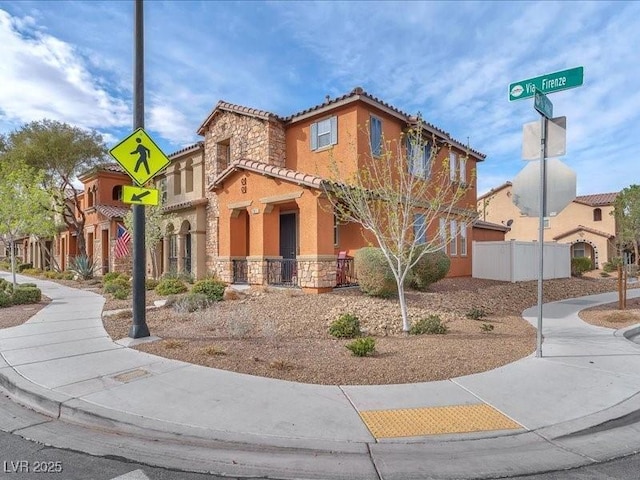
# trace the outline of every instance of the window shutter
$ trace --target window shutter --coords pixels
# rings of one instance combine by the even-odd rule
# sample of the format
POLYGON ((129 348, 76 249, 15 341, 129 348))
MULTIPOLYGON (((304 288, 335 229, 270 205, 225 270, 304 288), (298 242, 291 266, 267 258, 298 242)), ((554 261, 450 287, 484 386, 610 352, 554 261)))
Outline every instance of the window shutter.
POLYGON ((337 144, 337 116, 334 116, 330 118, 331 139, 330 143, 333 145, 337 144))
POLYGON ((318 147, 317 134, 318 127, 317 123, 313 123, 312 125, 311 123, 310 134, 310 147, 312 151, 316 151, 318 147))

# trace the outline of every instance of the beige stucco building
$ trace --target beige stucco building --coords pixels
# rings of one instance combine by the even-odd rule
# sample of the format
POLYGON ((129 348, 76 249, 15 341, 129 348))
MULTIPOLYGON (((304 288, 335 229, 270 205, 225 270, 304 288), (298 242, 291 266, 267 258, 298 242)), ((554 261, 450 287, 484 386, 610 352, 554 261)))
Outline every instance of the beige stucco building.
MULTIPOLYGON (((613 203, 618 193, 604 193, 579 196, 557 215, 545 219, 545 241, 554 241, 571 244, 571 257, 590 257, 595 268, 602 268, 603 264, 617 255, 615 244, 616 225, 612 213, 614 209, 613 203)), ((539 218, 523 216, 512 201, 512 182, 507 182, 478 197, 478 210, 480 219, 510 227, 510 231, 506 233, 506 240, 538 241, 539 218)))

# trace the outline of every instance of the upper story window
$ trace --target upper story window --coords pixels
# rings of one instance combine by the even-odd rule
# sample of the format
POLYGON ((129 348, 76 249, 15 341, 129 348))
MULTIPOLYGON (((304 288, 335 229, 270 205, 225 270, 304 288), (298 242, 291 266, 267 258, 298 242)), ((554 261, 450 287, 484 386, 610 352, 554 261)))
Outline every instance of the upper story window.
POLYGON ((457 220, 450 220, 450 236, 451 240, 450 247, 450 255, 456 257, 457 253, 458 227, 457 220))
POLYGON ((334 116, 315 123, 311 124, 310 145, 311 150, 313 151, 321 149, 331 145, 337 144, 337 117, 334 116))
POLYGON ((160 204, 162 205, 166 203, 167 201, 167 182, 166 177, 163 177, 159 182, 158 188, 160 193, 160 204))
POLYGON ((112 200, 122 201, 122 185, 117 185, 113 187, 112 192, 112 200))
POLYGON ((370 145, 372 156, 380 156, 382 153, 382 120, 379 118, 374 116, 370 116, 370 139, 371 145, 370 145))
POLYGON ((595 208, 593 211, 593 220, 594 222, 598 221, 602 221, 602 212, 600 208, 595 208))
POLYGON ((544 217, 543 220, 543 228, 546 229, 550 228, 550 217, 544 217))
POLYGON ((423 145, 419 145, 414 141, 408 137, 407 142, 407 152, 409 169, 411 174, 417 176, 424 178, 429 178, 431 166, 431 146, 429 142, 424 143, 423 145))
POLYGON ((422 244, 426 243, 427 239, 426 230, 426 218, 424 214, 414 214, 414 236, 417 244, 422 244))
POLYGON ((174 195, 180 195, 182 191, 180 165, 178 164, 174 166, 173 187, 174 192, 173 190, 174 195))
POLYGON ((192 160, 190 159, 186 161, 185 170, 185 192, 192 192, 193 190, 193 171, 192 160))
POLYGON ((466 172, 466 165, 467 161, 466 158, 461 157, 460 159, 459 157, 459 180, 461 184, 466 184, 467 179, 466 172))
POLYGON ((460 255, 462 256, 466 256, 467 254, 468 247, 467 234, 467 224, 465 223, 461 223, 460 226, 460 255))
POLYGON ((216 148, 217 172, 220 173, 230 165, 231 161, 231 138, 226 139, 217 143, 216 148))
POLYGON ((450 179, 453 183, 454 182, 456 181, 457 171, 457 162, 458 158, 457 153, 453 152, 450 152, 449 157, 449 167, 450 179))

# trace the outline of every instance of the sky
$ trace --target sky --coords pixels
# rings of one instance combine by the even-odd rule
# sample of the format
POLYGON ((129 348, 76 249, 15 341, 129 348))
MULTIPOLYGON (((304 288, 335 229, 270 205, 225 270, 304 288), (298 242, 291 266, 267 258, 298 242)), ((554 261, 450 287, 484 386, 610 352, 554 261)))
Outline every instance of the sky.
MULTIPOLYGON (((411 115, 420 112, 425 120, 487 156, 477 169, 479 195, 512 179, 526 165, 522 158, 522 125, 540 119, 531 99, 508 102, 509 83, 580 66, 584 67, 583 86, 549 94, 556 116, 567 116, 567 153, 560 159, 577 173, 577 195, 613 192, 640 181, 638 154, 640 135, 640 2, 501 2, 386 2, 296 1, 278 2, 144 1, 145 59, 145 129, 167 155, 202 139, 196 132, 219 99, 287 116, 349 92, 356 86, 411 115)), ((133 0, 105 1, 0 1, 0 134, 10 133, 26 123, 47 118, 98 131, 110 148, 133 131, 133 0)))

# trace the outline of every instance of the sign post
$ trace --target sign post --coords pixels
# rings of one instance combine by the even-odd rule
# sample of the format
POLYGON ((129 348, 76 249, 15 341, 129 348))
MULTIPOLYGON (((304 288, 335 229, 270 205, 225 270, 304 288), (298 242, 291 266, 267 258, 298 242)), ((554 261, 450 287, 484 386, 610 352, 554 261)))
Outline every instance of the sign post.
POLYGON ((536 357, 542 357, 542 345, 543 337, 542 333, 543 319, 543 283, 544 261, 544 219, 547 214, 546 162, 547 144, 547 132, 548 120, 553 118, 553 104, 544 93, 549 93, 577 87, 583 85, 583 67, 577 67, 572 69, 556 72, 509 84, 508 95, 510 101, 534 97, 534 107, 540 114, 540 165, 539 172, 540 176, 539 187, 539 232, 538 236, 539 266, 537 291, 538 297, 537 340, 536 357))

